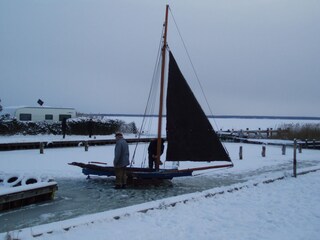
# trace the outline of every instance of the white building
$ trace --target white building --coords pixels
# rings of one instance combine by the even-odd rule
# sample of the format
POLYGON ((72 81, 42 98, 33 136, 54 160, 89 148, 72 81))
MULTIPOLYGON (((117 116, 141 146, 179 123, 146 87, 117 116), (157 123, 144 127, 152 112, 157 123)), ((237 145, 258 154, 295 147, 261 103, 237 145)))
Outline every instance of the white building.
POLYGON ((16 119, 20 121, 35 121, 33 122, 43 121, 52 122, 57 121, 61 121, 65 118, 75 118, 76 116, 76 110, 73 108, 64 108, 50 107, 42 106, 40 107, 4 107, 2 111, 0 113, 0 118, 11 119, 16 119))

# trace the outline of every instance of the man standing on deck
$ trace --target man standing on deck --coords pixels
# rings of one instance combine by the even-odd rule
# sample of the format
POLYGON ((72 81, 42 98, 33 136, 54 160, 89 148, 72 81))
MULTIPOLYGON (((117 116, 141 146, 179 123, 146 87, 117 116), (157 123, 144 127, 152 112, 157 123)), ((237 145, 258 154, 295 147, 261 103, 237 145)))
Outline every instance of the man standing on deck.
POLYGON ((114 162, 114 166, 116 178, 115 185, 114 189, 126 188, 127 181, 126 168, 130 163, 129 162, 129 149, 128 144, 124 138, 123 137, 122 133, 118 132, 115 134, 116 142, 115 151, 114 162))
MULTIPOLYGON (((148 149, 149 167, 151 169, 153 169, 154 164, 157 158, 157 144, 158 140, 156 139, 152 139, 150 143, 148 149)), ((161 156, 164 150, 164 143, 165 141, 162 137, 161 139, 161 143, 160 156, 161 156)), ((162 165, 162 162, 160 161, 159 165, 162 165)))

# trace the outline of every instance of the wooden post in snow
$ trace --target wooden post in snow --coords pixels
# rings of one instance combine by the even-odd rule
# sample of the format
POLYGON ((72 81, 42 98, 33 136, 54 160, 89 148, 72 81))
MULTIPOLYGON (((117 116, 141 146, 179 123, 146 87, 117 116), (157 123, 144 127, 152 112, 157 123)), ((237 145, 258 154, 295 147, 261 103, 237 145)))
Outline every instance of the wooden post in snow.
POLYGON ((239 151, 239 159, 242 160, 243 158, 243 148, 244 147, 240 146, 239 151))
POLYGON ((40 148, 40 154, 43 154, 44 152, 44 143, 42 142, 41 141, 39 146, 40 148))
POLYGON ((296 179, 297 175, 297 170, 296 172, 297 168, 296 170, 297 166, 296 153, 297 144, 297 140, 295 139, 294 138, 294 143, 293 148, 294 152, 293 153, 293 175, 296 179))
POLYGON ((284 143, 282 146, 282 155, 286 155, 286 145, 284 143))
POLYGON ((88 151, 88 142, 86 140, 84 145, 85 147, 85 151, 88 151))
POLYGON ((264 157, 266 156, 266 147, 264 144, 262 147, 262 153, 261 151, 262 157, 264 157))
POLYGON ((302 144, 298 144, 298 149, 299 153, 302 153, 302 144))

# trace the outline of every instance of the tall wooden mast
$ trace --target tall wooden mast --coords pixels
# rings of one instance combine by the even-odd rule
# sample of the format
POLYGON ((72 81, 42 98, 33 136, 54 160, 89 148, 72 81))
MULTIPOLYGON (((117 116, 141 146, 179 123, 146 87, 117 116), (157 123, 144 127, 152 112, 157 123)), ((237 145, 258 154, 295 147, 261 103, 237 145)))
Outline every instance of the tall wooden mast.
POLYGON ((155 163, 155 168, 157 172, 159 169, 160 160, 161 148, 161 142, 162 122, 163 108, 164 88, 165 69, 166 59, 166 53, 167 39, 167 35, 168 15, 169 5, 166 5, 166 9, 164 27, 163 41, 162 52, 162 62, 161 71, 160 90, 160 98, 159 105, 158 124, 158 130, 157 149, 157 157, 155 163))

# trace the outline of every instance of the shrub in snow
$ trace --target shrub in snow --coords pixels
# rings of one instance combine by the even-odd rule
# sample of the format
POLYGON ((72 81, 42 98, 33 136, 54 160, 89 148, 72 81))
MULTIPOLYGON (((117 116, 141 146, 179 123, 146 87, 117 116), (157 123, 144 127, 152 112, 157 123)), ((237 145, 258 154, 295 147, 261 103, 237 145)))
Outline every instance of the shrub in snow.
MULTIPOLYGON (((34 122, 30 121, 24 122, 13 119, 14 120, 4 120, 0 121, 0 135, 13 135, 17 134, 28 135, 49 134, 58 135, 62 134, 61 122, 34 122)), ((127 124, 123 121, 119 120, 105 119, 92 119, 91 126, 93 135, 109 135, 119 131, 126 133, 137 133, 137 129, 134 122, 127 124)), ((67 119, 67 129, 66 133, 72 135, 89 135, 90 118, 80 117, 81 118, 67 119)))
POLYGON ((305 124, 301 124, 297 123, 298 124, 283 124, 278 128, 283 129, 287 130, 285 131, 281 131, 282 135, 281 133, 277 138, 284 139, 290 139, 292 140, 296 138, 297 139, 320 139, 320 124, 312 123, 305 124))

